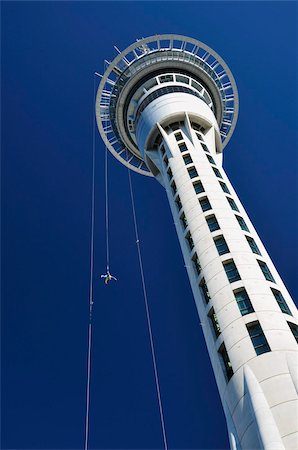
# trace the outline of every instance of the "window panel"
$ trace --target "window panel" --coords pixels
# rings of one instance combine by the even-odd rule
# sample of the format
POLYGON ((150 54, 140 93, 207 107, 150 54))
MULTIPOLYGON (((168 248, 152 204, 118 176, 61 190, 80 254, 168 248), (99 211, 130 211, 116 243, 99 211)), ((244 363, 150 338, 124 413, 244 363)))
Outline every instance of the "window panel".
POLYGON ((191 232, 188 232, 185 238, 186 238, 187 241, 190 249, 191 251, 194 247, 194 245, 192 237, 190 233, 191 232))
POLYGON ((201 266, 198 258, 197 253, 195 253, 192 258, 192 261, 197 274, 198 275, 200 274, 201 270, 201 266))
POLYGON ((242 315, 245 315, 254 312, 251 302, 247 293, 245 289, 243 287, 242 289, 235 291, 234 292, 235 298, 237 302, 239 309, 242 315))
POLYGON ((201 181, 197 181, 193 183, 194 188, 197 195, 198 194, 204 192, 204 189, 201 181))
POLYGON ((183 158, 185 165, 187 165, 193 162, 192 158, 191 158, 190 154, 186 154, 188 155, 184 155, 183 158))
POLYGON ((178 211, 180 211, 182 207, 182 204, 179 196, 178 196, 175 201, 176 205, 177 205, 178 211))
POLYGON ((167 172, 169 180, 172 180, 170 179, 174 176, 173 175, 171 168, 169 168, 167 172))
POLYGON ((186 217, 184 213, 182 213, 181 217, 180 215, 180 220, 184 229, 186 229, 188 225, 186 217))
POLYGON ((188 149, 185 143, 184 142, 179 144, 178 145, 181 153, 182 153, 186 151, 188 151, 188 149))
POLYGON ((219 225, 215 216, 213 215, 206 217, 206 220, 209 228, 211 232, 216 230, 220 229, 219 225))
POLYGON ((257 260, 260 267, 266 280, 269 281, 276 283, 266 263, 262 261, 258 260, 257 260))
POLYGON ((255 349, 257 355, 259 355, 270 351, 270 348, 262 329, 259 322, 257 321, 246 325, 253 345, 255 349))
POLYGON ((233 260, 229 260, 231 261, 223 262, 223 265, 228 279, 230 283, 234 282, 241 279, 239 273, 235 264, 233 260))
POLYGON ((201 128, 201 126, 196 123, 192 122, 191 124, 193 129, 199 131, 201 128))
POLYGON ((219 236, 219 237, 214 238, 214 241, 219 254, 220 255, 222 255, 226 253, 229 253, 229 249, 224 237, 223 236, 219 236))
POLYGON ((179 133, 175 133, 175 137, 177 141, 179 141, 183 140, 183 136, 182 136, 181 132, 177 132, 179 133))
POLYGON ((232 210, 240 212, 239 211, 239 210, 235 202, 232 198, 228 197, 226 197, 228 201, 228 202, 230 205, 232 210))
POLYGON ((221 362, 225 372, 225 375, 228 382, 233 375, 233 371, 231 363, 229 359, 228 353, 227 352, 224 343, 220 346, 218 352, 220 356, 221 362))
POLYGON ((208 314, 208 316, 212 325, 213 330, 216 338, 221 334, 221 332, 217 317, 215 313, 213 308, 212 307, 208 314))
POLYGON ((200 204, 203 211, 204 212, 211 209, 211 205, 207 197, 202 197, 204 198, 199 199, 200 204))
POLYGON ((177 188, 175 183, 174 180, 171 184, 172 191, 174 195, 176 194, 177 190, 177 188))
POLYGON ((292 314, 285 300, 280 291, 279 291, 275 289, 271 288, 271 290, 282 312, 287 314, 292 315, 292 314))
POLYGON ((249 230, 243 218, 237 215, 235 215, 236 218, 242 230, 249 232, 249 230))
POLYGON ((215 174, 218 178, 222 178, 222 176, 217 168, 213 167, 212 168, 215 174))
POLYGON ((225 193, 230 194, 230 192, 227 186, 224 182, 220 181, 219 182, 222 189, 225 193))
POLYGON ((196 168, 194 167, 195 166, 191 167, 187 169, 190 177, 191 179, 197 177, 198 175, 196 168))
POLYGON ((200 141, 204 141, 204 140, 201 134, 197 132, 196 134, 198 138, 200 141))
POLYGON ((179 122, 175 122, 169 125, 169 126, 173 132, 174 131, 175 131, 179 129, 180 128, 180 124, 179 122))
POLYGON ((206 155, 208 159, 208 160, 211 164, 215 164, 215 162, 212 156, 208 154, 206 155))
POLYGON ((201 145, 204 151, 209 153, 208 147, 203 143, 201 143, 201 145))
POLYGON ((288 323, 288 324, 290 328, 293 335, 297 342, 298 344, 298 327, 295 323, 289 322, 288 323))
POLYGON ((248 236, 246 236, 247 241, 253 253, 260 255, 261 255, 261 254, 258 247, 257 246, 257 245, 254 240, 254 239, 248 236))
POLYGON ((172 75, 162 75, 159 77, 160 83, 171 82, 174 80, 172 75))
POLYGON ((208 304, 210 299, 210 295, 205 281, 203 278, 199 286, 204 299, 206 303, 207 304, 208 304))

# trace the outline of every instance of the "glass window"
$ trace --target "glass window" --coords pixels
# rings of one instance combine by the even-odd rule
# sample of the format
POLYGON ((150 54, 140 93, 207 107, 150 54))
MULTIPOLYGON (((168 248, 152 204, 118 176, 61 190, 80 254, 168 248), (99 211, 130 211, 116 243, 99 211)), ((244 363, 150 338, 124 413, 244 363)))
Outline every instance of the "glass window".
POLYGON ((169 178, 170 180, 173 176, 173 174, 170 167, 167 172, 169 178))
POLYGON ((234 282, 241 279, 239 273, 235 264, 233 260, 229 260, 231 261, 223 262, 223 265, 228 279, 230 283, 234 282))
POLYGON ((172 191, 174 195, 176 194, 177 190, 177 188, 175 183, 174 180, 171 184, 172 191))
POLYGON ((282 312, 287 314, 292 315, 292 314, 281 292, 275 289, 271 288, 271 290, 282 312))
POLYGON ((219 171, 216 167, 212 167, 215 174, 218 178, 222 178, 222 177, 219 171))
POLYGON ((159 77, 160 83, 170 82, 173 81, 173 75, 163 75, 159 77))
POLYGON ((208 316, 212 325, 213 330, 216 338, 221 334, 221 332, 217 317, 215 313, 213 308, 212 307, 208 314, 208 316))
POLYGON ((176 122, 169 125, 169 127, 170 127, 172 131, 178 130, 180 127, 180 126, 179 122, 176 122))
POLYGON ((228 382, 233 375, 233 371, 231 363, 229 359, 229 357, 225 347, 224 342, 220 347, 218 351, 225 374, 227 380, 228 382))
POLYGON ((186 217, 184 213, 182 213, 182 216, 181 214, 180 219, 184 229, 186 229, 188 225, 186 217))
POLYGON ((215 216, 216 215, 213 215, 206 217, 206 220, 209 228, 211 232, 216 230, 220 229, 219 225, 215 216))
POLYGON ((177 132, 179 133, 175 133, 175 137, 177 141, 179 141, 183 140, 183 136, 182 136, 181 132, 177 132))
POLYGON ((215 164, 215 162, 212 156, 208 154, 206 155, 208 159, 208 160, 211 164, 215 164))
POLYGON ((185 238, 186 238, 187 241, 190 249, 191 251, 194 247, 194 245, 192 237, 190 233, 191 232, 188 232, 185 238))
POLYGON ((194 178, 198 176, 198 174, 196 169, 193 165, 193 167, 191 167, 187 169, 189 174, 190 178, 194 178))
POLYGON ((241 289, 234 291, 235 298, 237 302, 240 311, 242 315, 245 315, 254 312, 251 302, 247 293, 245 289, 241 287, 241 289))
POLYGON ((162 145, 160 149, 160 150, 162 154, 162 157, 165 153, 165 149, 163 145, 162 145))
POLYGON ((288 323, 288 324, 293 334, 293 335, 297 342, 298 344, 298 327, 295 323, 289 322, 288 323))
POLYGON ((197 136, 200 141, 204 141, 203 137, 200 133, 196 133, 197 136))
POLYGON ((168 158, 169 157, 165 156, 164 161, 164 162, 167 167, 168 163, 168 158))
POLYGON ((182 202, 181 204, 180 198, 178 195, 175 201, 176 205, 177 205, 178 211, 180 211, 182 207, 182 202))
POLYGON ((253 253, 260 255, 261 255, 261 254, 258 248, 256 243, 255 243, 254 239, 248 236, 246 236, 247 241, 253 253))
POLYGON ((255 321, 246 325, 253 345, 255 349, 257 355, 270 351, 270 348, 267 341, 259 322, 255 321))
POLYGON ((227 199, 232 209, 239 212, 239 210, 235 202, 232 198, 228 197, 227 198, 227 199))
POLYGON ((185 76, 176 74, 176 81, 179 82, 187 84, 189 83, 189 79, 185 76))
POLYGON ((197 181, 193 183, 194 188, 197 195, 198 194, 204 192, 204 189, 201 181, 197 181))
POLYGON ((204 198, 199 199, 200 204, 203 211, 204 212, 211 209, 211 205, 207 197, 202 197, 204 198))
POLYGON ((201 143, 201 145, 203 149, 205 152, 209 152, 208 147, 203 143, 201 143))
POLYGON ((220 181, 219 182, 220 184, 222 189, 225 193, 230 194, 230 192, 227 186, 224 182, 220 181))
POLYGON ((199 131, 201 129, 200 125, 196 124, 197 123, 193 123, 191 124, 193 129, 199 131))
POLYGON ((181 153, 187 151, 188 151, 188 149, 185 143, 184 142, 179 144, 178 143, 179 148, 181 152, 181 153))
POLYGON ((195 269, 197 273, 197 275, 199 275, 201 271, 201 266, 198 258, 197 253, 195 253, 192 258, 192 261, 195 269))
POLYGON ((235 215, 236 218, 242 230, 249 232, 249 230, 243 218, 237 215, 235 215))
POLYGON ((276 283, 268 267, 265 262, 258 260, 257 260, 260 267, 263 273, 266 280, 269 281, 276 283))
POLYGON ((210 299, 210 295, 206 284, 204 279, 202 279, 199 286, 204 299, 206 303, 207 304, 208 304, 210 299))
POLYGON ((185 165, 187 165, 193 162, 191 157, 190 154, 187 154, 183 156, 184 161, 185 165))
POLYGON ((229 249, 224 237, 223 236, 219 236, 219 237, 214 238, 214 241, 219 254, 220 255, 222 255, 226 253, 229 253, 229 249))

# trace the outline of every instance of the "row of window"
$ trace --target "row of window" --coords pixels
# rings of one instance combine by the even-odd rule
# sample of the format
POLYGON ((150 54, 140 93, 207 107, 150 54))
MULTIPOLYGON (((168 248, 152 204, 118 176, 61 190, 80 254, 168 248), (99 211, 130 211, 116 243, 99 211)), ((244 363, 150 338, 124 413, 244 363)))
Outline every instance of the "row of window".
MULTIPOLYGON (((260 324, 259 321, 255 321, 247 324, 246 325, 252 343, 256 353, 258 355, 271 351, 270 347, 260 324)), ((231 363, 224 343, 223 342, 218 351, 221 359, 222 365, 224 369, 227 381, 232 377, 233 371, 231 363)), ((298 342, 298 327, 295 323, 287 322, 290 329, 297 342, 298 342)), ((215 333, 218 333, 218 324, 215 314, 215 318, 210 317, 211 322, 214 324, 214 329, 215 333)))
MULTIPOLYGON (((259 323, 260 322, 254 322, 247 325, 248 331, 257 355, 271 350, 268 343, 259 323)), ((254 312, 252 304, 245 288, 242 287, 233 291, 241 316, 254 312)), ((223 265, 228 279, 231 283, 241 279, 236 266, 233 260, 223 261, 223 265)), ((228 379, 234 374, 224 344, 222 344, 219 351, 225 370, 228 379)), ((280 291, 270 288, 282 312, 292 315, 290 310, 280 291)), ((227 244, 223 235, 214 238, 214 243, 220 256, 230 252, 227 244)), ((216 338, 220 335, 221 331, 214 308, 211 308, 208 314, 216 338)), ((260 267, 267 281, 276 282, 265 262, 257 260, 260 267)), ((205 218, 211 232, 220 228, 215 215, 211 215, 205 218)), ((207 304, 210 299, 210 295, 204 279, 200 281, 200 289, 207 304)), ((249 236, 245 236, 248 243, 253 253, 261 255, 258 247, 253 238, 249 236)), ((198 276, 201 272, 201 268, 197 253, 192 256, 192 262, 198 276)), ((210 203, 207 197, 199 198, 199 202, 203 211, 211 209, 210 203)), ((195 181, 193 184, 196 194, 205 192, 201 181, 195 181)), ((191 251, 195 247, 190 231, 184 236, 191 251)), ((243 218, 237 215, 235 215, 242 230, 250 232, 243 218)), ((197 169, 194 166, 187 168, 190 178, 198 177, 197 169)), ((290 328, 297 341, 298 337, 297 325, 288 322, 290 328)), ((185 214, 182 212, 180 219, 182 225, 185 230, 188 226, 185 214)), ((188 165, 193 162, 190 154, 183 154, 184 163, 188 165)), ((232 209, 239 212, 237 206, 232 198, 226 197, 232 209)), ((224 192, 230 194, 229 189, 223 181, 219 181, 221 187, 224 192)), ((175 201, 179 212, 183 208, 179 196, 175 201)), ((188 150, 184 143, 180 143, 182 153, 188 150)), ((177 190, 174 180, 171 185, 174 194, 176 194, 177 190)), ((206 155, 211 164, 216 164, 210 155, 206 155)), ((217 177, 222 178, 217 168, 213 168, 217 177)), ((170 180, 173 176, 170 167, 167 172, 170 180)), ((183 137, 180 132, 179 139, 183 137)))
MULTIPOLYGON (((240 311, 243 316, 250 313, 254 312, 254 310, 249 297, 245 288, 241 287, 233 291, 235 299, 238 305, 240 311)), ((276 300, 278 305, 283 313, 290 315, 292 314, 281 292, 274 288, 270 288, 272 293, 276 300)), ((204 299, 207 305, 209 303, 210 295, 206 283, 204 279, 202 279, 199 286, 204 299)), ((233 277, 234 282, 235 278, 239 279, 234 275, 239 275, 235 265, 232 268, 229 262, 224 265, 228 277, 233 277)), ((199 261, 196 263, 199 264, 199 261)))
MULTIPOLYGON (((225 271, 230 282, 236 281, 241 278, 233 260, 232 260, 225 263, 224 264, 225 271)), ((219 255, 229 253, 229 249, 223 235, 214 239, 219 255)), ((275 281, 267 265, 263 261, 257 260, 260 267, 267 281, 275 282, 275 281)), ((206 221, 211 232, 220 229, 218 222, 214 214, 206 217, 206 221)), ((253 238, 246 236, 247 241, 250 246, 252 251, 256 254, 262 255, 261 254, 253 238)), ((210 203, 207 197, 205 197, 199 200, 203 211, 211 209, 210 203)), ((197 194, 204 192, 203 183, 199 180, 193 183, 194 189, 197 194)), ((191 178, 198 177, 197 169, 193 166, 187 169, 190 177, 191 178)), ((192 250, 194 246, 190 232, 188 232, 186 237, 190 250, 192 250)), ((248 229, 243 218, 236 215, 236 217, 242 229, 248 229)), ((184 229, 188 226, 185 214, 183 213, 180 218, 184 229)), ((233 199, 227 197, 232 209, 239 211, 233 199)), ((173 193, 176 194, 177 190, 174 180, 171 184, 173 193)), ((168 172, 169 178, 171 179, 173 175, 171 170, 169 167, 168 172)), ((182 205, 178 197, 175 202, 179 204, 179 210, 182 205)))

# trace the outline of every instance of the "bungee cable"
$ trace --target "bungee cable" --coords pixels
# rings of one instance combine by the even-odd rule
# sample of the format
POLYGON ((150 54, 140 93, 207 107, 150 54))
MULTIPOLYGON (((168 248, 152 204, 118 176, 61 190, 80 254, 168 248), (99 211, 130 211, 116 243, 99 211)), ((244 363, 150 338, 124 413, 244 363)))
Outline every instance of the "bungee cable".
MULTIPOLYGON (((128 168, 128 173, 129 185, 131 201, 133 217, 134 225, 135 236, 137 248, 139 266, 141 277, 143 294, 146 314, 147 325, 149 337, 151 354, 152 358, 154 374, 155 383, 158 401, 158 405, 159 409, 162 434, 164 446, 164 450, 168 450, 168 444, 164 415, 160 386, 157 364, 153 336, 150 313, 147 294, 143 265, 140 242, 137 221, 135 203, 130 169, 128 168)), ((126 153, 126 160, 127 158, 127 151, 126 153)))
MULTIPOLYGON (((89 423, 90 413, 90 396, 92 356, 93 306, 94 302, 93 294, 94 286, 94 237, 95 215, 95 164, 96 160, 95 156, 95 117, 93 114, 93 138, 92 161, 92 182, 91 205, 91 226, 90 249, 90 271, 89 294, 89 313, 88 336, 87 363, 86 405, 85 416, 85 435, 84 450, 88 450, 90 429, 89 423)), ((156 388, 161 426, 164 450, 168 450, 167 437, 161 393, 154 342, 145 279, 139 236, 133 188, 130 169, 128 167, 128 177, 135 236, 137 248, 139 266, 141 278, 149 340, 153 366, 155 384, 156 388)), ((106 258, 106 274, 99 276, 104 279, 106 286, 112 280, 118 281, 110 272, 110 257, 109 234, 109 208, 108 175, 108 149, 105 145, 105 216, 106 258)), ((95 108, 96 78, 99 74, 95 72, 94 76, 93 97, 94 101, 93 112, 95 108)))
MULTIPOLYGON (((87 374, 86 397, 85 427, 85 440, 84 449, 88 450, 89 434, 89 426, 90 404, 90 394, 91 372, 91 364, 92 342, 92 326, 93 300, 93 291, 94 263, 94 233, 95 211, 95 116, 93 111, 93 129, 92 146, 92 182, 91 205, 91 227, 90 250, 90 271, 89 294, 89 313, 88 336, 87 365, 87 374)), ((94 74, 93 87, 93 110, 94 111, 95 104, 96 74, 94 74)))

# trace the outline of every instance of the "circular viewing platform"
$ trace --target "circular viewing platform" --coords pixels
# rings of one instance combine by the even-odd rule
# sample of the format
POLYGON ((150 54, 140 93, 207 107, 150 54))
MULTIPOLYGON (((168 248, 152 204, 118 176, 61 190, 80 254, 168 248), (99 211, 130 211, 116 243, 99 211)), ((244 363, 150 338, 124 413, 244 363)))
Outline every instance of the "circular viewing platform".
POLYGON ((158 35, 139 40, 121 52, 115 47, 119 55, 111 62, 107 62, 107 68, 98 87, 96 102, 96 112, 97 124, 101 135, 106 145, 113 155, 125 165, 137 172, 149 176, 153 176, 141 156, 134 137, 135 125, 144 106, 150 97, 162 94, 161 90, 168 91, 175 89, 190 93, 201 97, 211 108, 216 118, 219 127, 223 148, 227 144, 234 130, 238 114, 238 94, 234 77, 226 64, 219 55, 206 45, 195 39, 183 36, 171 35, 158 35))

